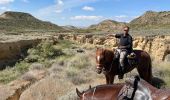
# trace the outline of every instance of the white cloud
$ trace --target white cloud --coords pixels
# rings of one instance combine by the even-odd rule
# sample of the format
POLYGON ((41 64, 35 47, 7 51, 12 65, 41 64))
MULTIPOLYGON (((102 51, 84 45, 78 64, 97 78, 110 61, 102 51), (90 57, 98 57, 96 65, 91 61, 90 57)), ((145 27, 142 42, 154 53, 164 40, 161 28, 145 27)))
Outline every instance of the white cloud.
POLYGON ((61 0, 57 0, 58 5, 63 5, 65 3, 61 0))
POLYGON ((86 11, 93 11, 96 10, 92 7, 88 6, 84 6, 82 9, 86 11))
POLYGON ((56 8, 55 13, 62 13, 63 11, 63 9, 62 9, 64 5, 64 4, 63 0, 57 0, 56 8))
POLYGON ((57 13, 62 13, 64 11, 62 10, 58 9, 54 11, 57 13))
POLYGON ((5 7, 0 7, 0 11, 8 11, 12 10, 8 8, 4 6, 5 7))
POLYGON ((99 1, 97 0, 56 0, 56 3, 53 5, 52 5, 39 9, 37 13, 39 17, 40 16, 44 16, 48 14, 49 15, 50 14, 57 13, 61 13, 65 10, 68 10, 75 7, 82 6, 89 3, 99 1))
POLYGON ((20 0, 25 3, 29 3, 29 0, 20 0))
POLYGON ((0 5, 3 5, 8 4, 14 2, 14 0, 0 0, 0 5))
POLYGON ((86 16, 82 15, 84 16, 76 16, 69 18, 72 20, 99 20, 103 18, 102 16, 86 16))

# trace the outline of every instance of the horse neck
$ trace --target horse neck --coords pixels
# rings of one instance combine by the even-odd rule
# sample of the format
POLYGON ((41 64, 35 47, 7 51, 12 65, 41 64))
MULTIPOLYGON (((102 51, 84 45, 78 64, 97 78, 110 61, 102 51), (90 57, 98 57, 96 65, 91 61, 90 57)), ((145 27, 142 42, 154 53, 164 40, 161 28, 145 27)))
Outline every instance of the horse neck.
POLYGON ((152 92, 157 91, 155 90, 159 90, 158 89, 154 87, 150 84, 144 80, 142 78, 140 82, 140 83, 144 85, 152 92))
POLYGON ((112 62, 114 56, 114 52, 111 50, 109 50, 105 49, 105 55, 107 62, 112 62))
POLYGON ((125 84, 116 84, 114 85, 103 85, 92 88, 89 90, 88 90, 84 93, 87 95, 83 98, 87 98, 84 100, 88 99, 89 100, 92 98, 99 98, 95 96, 99 96, 103 94, 104 92, 110 100, 111 97, 116 97, 121 89, 124 85, 125 84), (89 97, 86 97, 87 96, 89 97))

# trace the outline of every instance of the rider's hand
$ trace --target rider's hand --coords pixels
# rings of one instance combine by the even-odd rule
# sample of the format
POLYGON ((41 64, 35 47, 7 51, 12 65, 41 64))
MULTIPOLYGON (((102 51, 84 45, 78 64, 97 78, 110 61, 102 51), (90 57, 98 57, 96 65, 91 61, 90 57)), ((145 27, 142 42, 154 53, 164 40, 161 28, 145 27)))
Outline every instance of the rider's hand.
POLYGON ((115 34, 108 34, 107 37, 115 37, 115 34))
POLYGON ((118 48, 123 49, 127 48, 127 46, 121 46, 118 48))

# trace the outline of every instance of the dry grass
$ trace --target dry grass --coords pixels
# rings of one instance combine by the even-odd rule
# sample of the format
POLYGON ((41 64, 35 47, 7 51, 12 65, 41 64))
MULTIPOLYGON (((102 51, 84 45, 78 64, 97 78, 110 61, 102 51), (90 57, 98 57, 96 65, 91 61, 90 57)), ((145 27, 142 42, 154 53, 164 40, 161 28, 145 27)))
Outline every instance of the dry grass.
MULTIPOLYGON (((60 44, 56 45, 54 45, 52 50, 56 48, 58 50, 62 52, 64 54, 54 57, 50 55, 52 54, 51 53, 47 53, 49 48, 45 46, 43 50, 39 49, 43 52, 47 52, 45 54, 38 53, 34 48, 31 52, 35 55, 29 55, 33 58, 40 58, 34 62, 39 62, 32 65, 28 67, 25 67, 29 70, 40 69, 48 68, 48 76, 44 79, 36 83, 23 93, 21 97, 21 100, 70 100, 77 100, 77 96, 75 92, 75 88, 78 87, 81 91, 87 89, 89 85, 95 86, 101 84, 105 84, 105 79, 103 74, 99 75, 95 72, 95 57, 94 59, 95 46, 89 45, 87 44, 83 45, 79 45, 71 42, 65 41, 59 41, 60 44), (78 54, 77 49, 82 49, 86 52, 82 53, 79 53, 78 54), (39 54, 44 56, 43 57, 45 58, 41 58, 43 56, 39 56, 39 54), (47 56, 51 56, 52 57, 52 58, 47 57, 47 56)), ((166 82, 166 87, 170 87, 170 67, 169 69, 170 63, 166 62, 158 63, 153 62, 153 75, 162 79, 166 82)), ((0 73, 0 76, 3 76, 2 78, 0 77, 0 82, 2 79, 9 80, 14 79, 13 76, 15 77, 18 76, 18 71, 14 71, 17 73, 15 73, 9 68, 0 73), (10 74, 6 77, 10 79, 5 79, 6 73, 10 74)), ((125 79, 126 79, 133 76, 137 74, 137 70, 133 70, 132 72, 125 75, 125 79)), ((27 75, 25 77, 26 80, 30 80, 33 79, 31 76, 27 75)), ((20 66, 18 70, 24 70, 21 68, 26 68, 21 66, 25 63, 17 65, 21 65, 20 66)), ((117 80, 116 78, 116 82, 120 82, 117 80)))
POLYGON ((165 62, 167 61, 163 62, 153 62, 153 74, 154 76, 159 78, 163 80, 165 83, 165 87, 169 87, 170 89, 170 62, 165 62))
POLYGON ((77 100, 77 95, 75 91, 76 86, 77 87, 82 88, 79 90, 83 90, 88 88, 89 84, 98 85, 102 83, 100 80, 104 80, 103 75, 97 75, 97 74, 94 69, 95 69, 95 59, 90 55, 94 52, 91 50, 85 50, 85 53, 78 53, 77 54, 76 49, 71 49, 72 52, 69 52, 71 51, 65 49, 63 52, 64 52, 68 55, 64 55, 59 57, 55 59, 56 61, 49 69, 49 73, 47 77, 41 81, 32 86, 26 91, 25 91, 21 97, 21 100, 27 100, 32 99, 36 100, 40 98, 44 98, 41 100, 45 100, 47 98, 51 100, 57 99, 58 100, 77 100), (38 92, 39 94, 36 93, 38 92), (32 98, 29 97, 31 96, 32 98))
MULTIPOLYGON (((95 86, 101 84, 105 84, 105 79, 103 74, 99 75, 95 72, 95 61, 94 57, 95 47, 91 47, 84 45, 80 45, 82 46, 76 45, 76 49, 71 47, 75 47, 75 45, 71 45, 73 46, 69 46, 69 48, 61 48, 65 55, 60 56, 55 59, 55 63, 49 68, 49 73, 47 78, 42 81, 39 82, 32 86, 23 94, 22 98, 25 98, 21 100, 26 100, 28 99, 24 99, 30 95, 30 94, 34 96, 34 97, 30 99, 35 99, 44 98, 44 100, 48 97, 48 99, 67 100, 77 100, 77 95, 75 91, 75 88, 79 87, 81 91, 87 89, 89 85, 95 86), (79 48, 83 49, 86 51, 83 53, 78 53, 75 51, 79 48), (38 92, 39 94, 36 93, 38 92), (29 94, 28 96, 26 95, 29 94)), ((154 62, 153 67, 153 72, 154 76, 163 79, 166 83, 166 87, 170 87, 170 83, 169 72, 170 68, 168 68, 169 64, 170 63, 159 63, 159 65, 154 62)), ((132 72, 125 75, 125 79, 132 77, 138 74, 136 70, 133 70, 132 72)), ((119 82, 125 82, 123 81, 119 81, 116 77, 116 83, 119 82)))

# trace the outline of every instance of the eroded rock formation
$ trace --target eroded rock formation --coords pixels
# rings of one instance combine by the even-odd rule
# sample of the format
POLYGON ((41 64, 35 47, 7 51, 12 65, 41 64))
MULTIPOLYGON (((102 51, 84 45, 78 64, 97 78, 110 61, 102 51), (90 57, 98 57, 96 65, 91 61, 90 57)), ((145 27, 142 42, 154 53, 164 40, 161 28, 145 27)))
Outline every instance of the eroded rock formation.
POLYGON ((11 41, 7 41, 3 42, 5 41, 0 42, 0 49, 1 47, 0 52, 0 69, 3 69, 5 66, 10 65, 14 63, 19 59, 23 57, 26 50, 33 46, 37 45, 41 40, 42 39, 26 39, 28 40, 23 40, 11 41))
MULTIPOLYGON (((136 49, 144 50, 148 52, 152 57, 154 60, 163 61, 168 54, 170 54, 170 36, 135 36, 134 39, 133 43, 133 47, 136 49)), ((113 48, 117 47, 118 43, 118 40, 113 37, 111 37, 97 36, 80 35, 63 35, 63 37, 61 38, 65 39, 78 42, 79 43, 87 43, 95 45, 103 45, 108 47, 113 48)))

